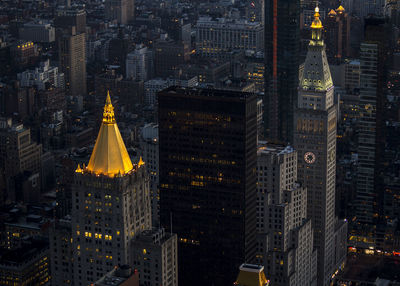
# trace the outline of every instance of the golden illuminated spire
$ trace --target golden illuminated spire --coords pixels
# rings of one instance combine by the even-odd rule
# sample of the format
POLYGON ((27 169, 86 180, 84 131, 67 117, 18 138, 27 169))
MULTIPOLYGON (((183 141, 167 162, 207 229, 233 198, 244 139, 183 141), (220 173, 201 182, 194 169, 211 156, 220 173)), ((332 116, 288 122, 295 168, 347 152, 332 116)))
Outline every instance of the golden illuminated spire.
POLYGON ((131 171, 133 167, 131 160, 127 151, 119 130, 115 120, 114 111, 110 97, 109 92, 107 92, 106 102, 104 107, 102 124, 101 125, 97 139, 86 170, 97 175, 101 174, 113 177, 117 175, 123 175, 131 171))
POLYGON ((78 164, 78 166, 76 170, 74 171, 77 173, 82 173, 83 172, 80 166, 80 164, 78 164))
POLYGON ((109 91, 107 91, 106 103, 104 107, 103 116, 103 121, 101 122, 108 124, 115 124, 116 122, 115 120, 114 109, 111 102, 109 91))
POLYGON ((319 16, 320 18, 319 9, 317 5, 315 9, 314 19, 311 25, 311 30, 312 38, 309 45, 316 46, 314 45, 323 46, 322 33, 323 26, 319 16))
POLYGON ((322 29, 323 27, 321 20, 319 19, 320 15, 319 12, 319 8, 320 7, 316 6, 314 15, 314 19, 311 25, 311 28, 314 29, 322 29))
POLYGON ((138 165, 139 169, 142 165, 145 165, 145 163, 142 158, 141 155, 138 163, 138 165))

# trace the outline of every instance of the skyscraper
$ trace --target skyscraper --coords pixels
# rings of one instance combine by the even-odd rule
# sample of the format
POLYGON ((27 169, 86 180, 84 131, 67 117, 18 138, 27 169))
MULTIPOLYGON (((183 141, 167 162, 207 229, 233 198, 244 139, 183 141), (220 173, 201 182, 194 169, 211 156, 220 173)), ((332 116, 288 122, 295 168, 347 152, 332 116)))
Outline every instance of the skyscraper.
POLYGON ((383 194, 383 188, 381 193, 379 193, 378 182, 379 184, 379 163, 382 161, 380 157, 383 153, 384 139, 383 132, 384 128, 383 123, 384 104, 385 74, 386 49, 387 33, 385 21, 383 18, 367 18, 365 21, 365 41, 361 44, 360 51, 360 112, 358 149, 359 151, 359 159, 357 179, 357 189, 356 214, 358 222, 371 224, 379 215, 379 208, 383 194))
POLYGON ((290 146, 271 144, 261 142, 258 149, 257 168, 258 175, 257 194, 257 219, 258 241, 257 263, 263 265, 267 269, 268 277, 273 285, 287 286, 294 285, 315 285, 317 277, 316 273, 317 253, 313 246, 313 231, 310 219, 307 219, 307 189, 297 182, 297 152, 290 146))
POLYGON ((132 163, 123 141, 114 117, 114 109, 108 94, 104 109, 102 123, 88 166, 81 168, 79 165, 75 172, 74 182, 72 188, 72 237, 74 253, 73 274, 74 285, 87 285, 100 278, 116 265, 130 264, 131 259, 130 245, 132 238, 143 230, 151 228, 151 214, 149 184, 149 178, 141 160, 137 165, 132 163))
POLYGON ((179 284, 184 285, 226 285, 234 282, 237 268, 244 261, 251 262, 255 254, 256 220, 256 167, 257 113, 257 97, 251 93, 205 89, 169 87, 158 94, 159 111, 160 193, 160 217, 162 226, 178 234, 179 254, 179 284))
POLYGON ((125 25, 132 21, 134 19, 135 15, 135 4, 134 0, 106 0, 105 3, 105 14, 106 20, 112 20, 110 21, 116 20, 118 24, 122 24, 125 25))
POLYGON ((81 97, 86 95, 87 88, 86 79, 86 11, 79 9, 62 9, 58 11, 57 17, 55 18, 57 45, 58 43, 59 63, 60 70, 64 73, 66 90, 68 95, 74 97, 81 97))
POLYGON ((281 141, 285 143, 292 142, 293 128, 293 113, 297 97, 299 56, 300 42, 300 0, 273 0, 265 2, 265 34, 264 38, 265 44, 265 98, 264 102, 265 110, 265 122, 267 138, 277 141, 281 141))
POLYGON ((336 271, 336 267, 341 264, 342 255, 337 259, 336 253, 342 246, 335 247, 336 233, 335 205, 336 159, 336 126, 337 118, 334 100, 334 88, 325 51, 325 46, 322 36, 323 26, 319 18, 319 10, 317 6, 311 28, 312 38, 309 43, 307 56, 304 65, 304 69, 300 77, 297 108, 295 112, 295 118, 294 145, 298 152, 298 178, 308 190, 307 199, 307 216, 311 219, 314 232, 314 244, 318 252, 317 276, 318 281, 317 285, 329 285, 332 274, 336 271))

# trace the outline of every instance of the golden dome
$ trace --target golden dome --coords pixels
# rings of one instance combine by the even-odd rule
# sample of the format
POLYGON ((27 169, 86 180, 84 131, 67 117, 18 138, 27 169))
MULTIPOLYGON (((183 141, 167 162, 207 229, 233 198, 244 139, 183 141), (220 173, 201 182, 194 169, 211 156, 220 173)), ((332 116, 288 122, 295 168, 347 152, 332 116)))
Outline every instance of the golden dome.
POLYGON ((345 10, 343 6, 341 4, 336 10, 336 12, 341 13, 345 12, 345 10))
POLYGON ((87 167, 86 170, 92 173, 105 175, 112 177, 119 174, 124 175, 133 169, 132 163, 115 120, 114 111, 111 101, 109 91, 107 94, 106 103, 104 107, 103 118, 96 142, 87 167))
POLYGON ((311 28, 318 29, 322 29, 323 27, 321 20, 318 18, 320 17, 318 5, 315 9, 314 19, 311 25, 311 28))

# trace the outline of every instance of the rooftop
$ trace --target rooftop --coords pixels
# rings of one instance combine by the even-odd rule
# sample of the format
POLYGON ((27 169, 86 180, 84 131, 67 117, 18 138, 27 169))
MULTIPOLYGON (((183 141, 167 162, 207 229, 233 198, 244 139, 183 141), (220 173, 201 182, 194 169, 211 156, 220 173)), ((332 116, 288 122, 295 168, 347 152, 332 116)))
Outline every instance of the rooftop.
MULTIPOLYGON (((114 111, 109 94, 108 92, 103 114, 103 118, 99 133, 91 156, 86 170, 92 173, 101 174, 112 177, 119 174, 122 175, 126 174, 134 168, 126 148, 115 120, 114 111)), ((79 165, 77 171, 79 171, 79 165)))

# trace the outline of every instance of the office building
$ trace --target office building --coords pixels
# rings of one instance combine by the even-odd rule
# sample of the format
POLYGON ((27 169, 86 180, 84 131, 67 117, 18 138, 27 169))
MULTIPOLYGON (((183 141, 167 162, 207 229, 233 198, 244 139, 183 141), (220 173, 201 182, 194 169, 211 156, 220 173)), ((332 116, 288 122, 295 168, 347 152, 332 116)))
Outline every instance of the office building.
POLYGON ((356 211, 357 221, 363 224, 370 224, 377 221, 378 216, 382 212, 379 208, 383 199, 383 190, 379 187, 379 166, 382 162, 381 155, 382 155, 385 142, 383 130, 384 128, 383 116, 384 110, 384 94, 386 73, 385 64, 387 57, 386 52, 388 35, 385 20, 382 18, 367 18, 365 21, 365 40, 360 47, 360 112, 358 148, 359 156, 357 182, 357 188, 356 211))
POLYGON ((267 138, 276 141, 281 141, 285 143, 292 142, 293 128, 293 114, 297 99, 299 55, 300 43, 300 0, 284 0, 286 1, 272 0, 265 4, 265 27, 266 27, 264 36, 265 46, 265 71, 264 75, 265 81, 265 95, 264 106, 265 114, 264 119, 267 138))
POLYGON ((64 73, 65 81, 65 85, 67 94, 71 96, 82 96, 86 95, 86 57, 85 34, 81 33, 82 34, 64 34, 60 37, 59 42, 59 58, 60 70, 64 73))
POLYGON ((257 97, 253 94, 240 92, 206 89, 171 87, 158 93, 160 157, 160 216, 161 224, 169 233, 172 229, 178 236, 179 252, 179 283, 183 285, 225 285, 234 282, 236 269, 244 261, 252 261, 255 255, 256 221, 256 175, 254 171, 256 166, 257 116, 257 97))
POLYGON ((346 224, 342 222, 339 223, 335 217, 336 160, 336 134, 337 108, 334 102, 334 88, 326 55, 324 42, 322 38, 323 26, 319 18, 318 6, 315 10, 315 17, 311 27, 312 36, 308 48, 308 52, 300 78, 297 108, 295 114, 294 146, 298 153, 298 179, 307 189, 307 217, 311 219, 314 232, 314 246, 317 250, 317 285, 329 285, 333 275, 339 267, 343 266, 343 256, 336 253, 345 245, 335 246, 335 236, 345 228, 346 224))
POLYGON ((106 0, 105 3, 105 16, 106 20, 111 21, 115 21, 119 24, 125 25, 133 21, 135 17, 135 1, 133 0, 106 0))
POLYGON ((45 285, 50 282, 49 263, 49 249, 48 242, 44 240, 31 238, 31 239, 25 241, 21 247, 11 250, 2 250, 0 257, 0 285, 45 285))
POLYGON ((51 43, 55 41, 55 28, 49 23, 37 22, 32 22, 30 23, 25 23, 23 27, 24 28, 20 28, 19 33, 20 39, 27 41, 30 41, 44 43, 51 43))
POLYGON ((326 51, 328 59, 330 64, 339 63, 344 59, 350 56, 350 28, 351 18, 342 6, 340 6, 335 10, 331 10, 328 14, 324 23, 324 38, 326 42, 326 51))
POLYGON ((352 94, 358 93, 360 88, 360 61, 358 60, 353 60, 345 64, 345 71, 344 86, 347 93, 352 94))
POLYGON ((146 230, 139 234, 132 243, 132 264, 138 269, 140 284, 143 285, 153 285, 174 286, 178 286, 178 270, 177 235, 175 234, 166 233, 163 229, 155 229, 151 230, 146 230))
POLYGON ((126 78, 130 78, 136 80, 147 81, 151 77, 152 65, 152 52, 146 47, 142 45, 138 45, 135 50, 127 54, 126 59, 126 78))
POLYGON ((77 34, 86 33, 86 13, 84 9, 63 7, 63 8, 57 10, 56 12, 57 14, 54 20, 54 25, 56 29, 56 37, 59 32, 67 32, 71 33, 71 28, 75 26, 75 31, 77 34))
POLYGON ((99 286, 139 286, 139 274, 137 270, 138 269, 133 269, 128 265, 120 265, 122 266, 117 266, 101 278, 95 282, 90 285, 99 286))
POLYGON ((146 162, 146 168, 149 173, 150 177, 151 205, 152 211, 152 221, 154 226, 159 226, 159 146, 158 125, 154 123, 149 123, 144 126, 141 131, 140 146, 141 152, 144 162, 146 162))
POLYGON ((35 86, 39 90, 45 90, 51 87, 59 88, 64 89, 64 74, 58 72, 58 67, 50 66, 50 60, 45 61, 40 63, 38 67, 33 70, 27 70, 21 73, 17 73, 17 77, 20 82, 20 87, 30 87, 35 86))
POLYGON ((178 72, 180 66, 187 64, 190 59, 191 52, 190 47, 187 43, 181 42, 176 42, 169 38, 168 39, 164 33, 161 38, 155 41, 153 46, 154 58, 154 70, 155 76, 165 78, 171 76, 175 76, 176 72, 178 72))
POLYGON ((73 246, 74 252, 73 276, 74 285, 86 285, 100 278, 116 265, 128 264, 131 259, 130 246, 131 240, 142 231, 151 228, 151 217, 149 179, 142 160, 137 164, 132 164, 114 117, 114 110, 108 93, 104 109, 102 124, 92 153, 88 165, 82 168, 78 165, 72 187, 72 213, 71 218, 73 246))
MULTIPOLYGON (((52 279, 51 278, 52 285, 63 286, 73 285, 73 279, 75 276, 73 264, 73 253, 78 250, 73 248, 71 217, 72 216, 68 215, 63 218, 56 221, 49 229, 49 235, 50 255, 52 279)), ((67 211, 70 212, 70 209, 67 211)))
POLYGON ((22 124, 12 124, 12 119, 2 119, 0 122, 0 167, 5 171, 6 186, 7 192, 6 198, 12 201, 35 201, 39 200, 40 193, 37 192, 40 188, 41 157, 42 153, 42 146, 31 139, 31 132, 29 128, 25 128, 22 124), (29 184, 37 191, 35 192, 28 192, 29 187, 25 192, 23 185, 17 186, 24 181, 18 176, 25 173, 28 177, 26 179, 29 184))
POLYGON ((81 98, 86 95, 87 88, 86 79, 86 14, 85 10, 79 9, 61 9, 57 11, 57 15, 55 19, 56 37, 58 48, 59 64, 60 72, 64 73, 65 81, 65 86, 67 95, 76 99, 81 98))
POLYGON ((258 175, 257 194, 257 222, 258 240, 256 262, 264 266, 267 271, 269 279, 273 285, 316 285, 316 277, 317 253, 313 246, 313 231, 310 219, 307 219, 307 189, 297 182, 297 152, 290 146, 271 144, 260 142, 258 147, 257 170, 258 175))
POLYGON ((238 21, 240 20, 233 21, 224 18, 220 18, 214 21, 211 17, 200 17, 197 22, 196 27, 196 53, 205 57, 213 57, 236 50, 246 51, 249 50, 256 52, 262 51, 264 42, 263 33, 263 27, 261 23, 256 22, 238 21))

